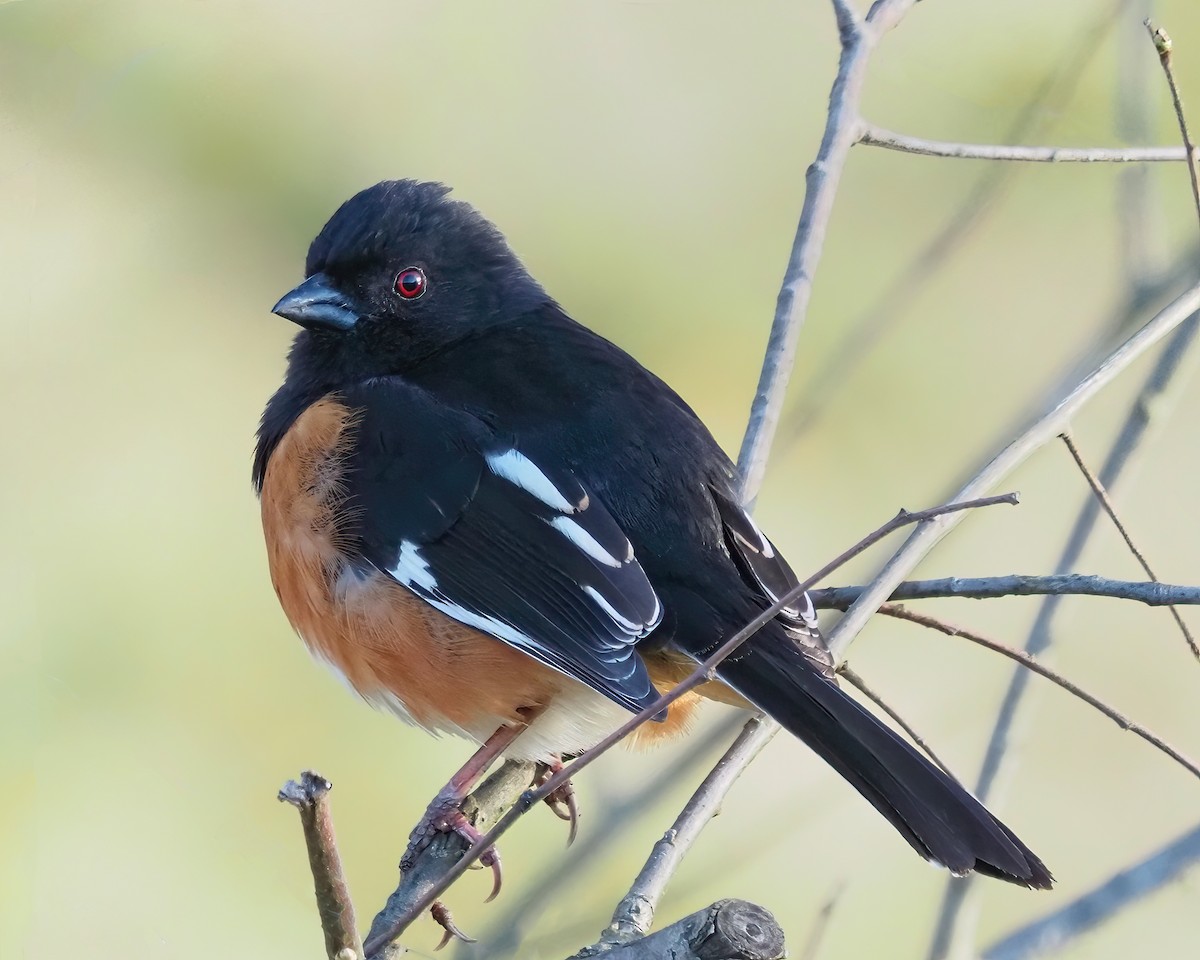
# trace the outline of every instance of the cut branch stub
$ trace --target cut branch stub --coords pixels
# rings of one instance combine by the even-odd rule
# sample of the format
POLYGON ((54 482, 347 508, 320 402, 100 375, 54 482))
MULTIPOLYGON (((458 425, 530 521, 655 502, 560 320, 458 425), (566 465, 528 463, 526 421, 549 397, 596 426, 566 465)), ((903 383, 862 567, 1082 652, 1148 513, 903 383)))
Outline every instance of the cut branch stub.
POLYGON ((336 843, 328 796, 332 786, 330 781, 311 770, 302 773, 298 782, 290 780, 279 790, 278 799, 296 807, 299 813, 313 876, 318 910, 329 960, 361 960, 365 956, 358 933, 353 906, 336 843))
POLYGON ((731 899, 717 902, 649 936, 606 949, 601 943, 580 951, 572 960, 601 957, 605 960, 661 960, 666 957, 675 960, 781 960, 786 954, 784 934, 772 914, 761 906, 741 900, 731 899))

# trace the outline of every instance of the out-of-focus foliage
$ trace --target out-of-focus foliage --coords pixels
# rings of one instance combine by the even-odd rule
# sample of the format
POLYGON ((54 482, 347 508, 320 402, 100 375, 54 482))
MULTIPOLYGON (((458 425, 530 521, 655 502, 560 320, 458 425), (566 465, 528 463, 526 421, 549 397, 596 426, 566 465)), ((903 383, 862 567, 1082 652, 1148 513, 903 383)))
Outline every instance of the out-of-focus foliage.
MULTIPOLYGON (((368 183, 396 175, 443 179, 494 218, 545 284, 574 315, 625 346, 683 392, 731 450, 739 439, 837 55, 826 2, 290 2, 255 0, 28 0, 0 5, 0 380, 5 412, 0 567, 0 724, 6 786, 0 792, 0 957, 316 956, 321 944, 295 815, 272 799, 282 779, 310 765, 332 778, 343 853, 361 910, 368 915, 390 888, 407 829, 468 745, 431 739, 360 706, 310 662, 286 625, 268 583, 248 468, 255 418, 279 378, 291 329, 266 310, 298 278, 306 243, 341 200, 368 183)), ((1092 340, 1121 292, 1114 215, 1115 167, 1026 167, 1004 205, 953 257, 832 402, 816 430, 777 454, 759 509, 762 522, 800 570, 813 568, 898 508, 934 503, 1092 340)), ((780 738, 739 786, 678 877, 663 913, 672 918, 721 896, 740 895, 774 909, 797 947, 832 884, 848 883, 824 956, 911 956, 924 947, 942 875, 922 865, 877 816, 801 746, 780 738)), ((1048 692, 1036 712, 1040 728, 1001 810, 1062 880, 1047 896, 990 884, 982 926, 987 937, 1060 904, 1192 822, 1200 785, 1075 701, 1048 692)), ((919 4, 874 62, 865 103, 871 119, 911 134, 991 141, 1104 4, 1094 0, 919 4)), ((797 383, 814 376, 854 319, 963 199, 982 166, 858 150, 848 166, 800 349, 797 383)), ((1080 599, 1062 621, 1058 666, 1195 752, 1197 671, 1164 612, 1080 599)), ((854 648, 854 661, 970 780, 1009 668, 985 653, 901 625, 876 624, 854 648)), ((972 518, 926 565, 927 574, 1046 572, 1085 490, 1059 449, 1046 449, 1015 478, 1025 504, 972 518)), ((1197 384, 1191 384, 1122 497, 1127 517, 1166 580, 1198 581, 1197 384)), ((592 874, 551 903, 521 955, 554 959, 591 939, 689 785, 680 784, 672 800, 632 821, 592 874)), ((1197 936, 1195 874, 1082 943, 1070 957, 1177 954, 1197 936)), ((504 916, 505 902, 562 857, 562 824, 535 812, 506 839, 507 893, 483 908, 486 881, 472 874, 450 896, 463 927, 477 934, 504 916)), ((1111 144, 1116 44, 1110 35, 1052 127, 1055 142, 1111 144)), ((666 759, 618 751, 579 782, 587 826, 666 759)), ((1155 172, 1156 249, 1177 254, 1195 235, 1184 171, 1176 166, 1155 172)), ((1200 12, 1190 0, 1163 0, 1158 17, 1173 34, 1184 93, 1200 106, 1200 12)), ((946 613, 1016 642, 1030 623, 1035 600, 942 606, 946 613)), ((1112 436, 1145 362, 1080 417, 1078 440, 1095 455, 1112 436)), ((1114 534, 1100 530, 1085 569, 1136 577, 1114 534)), ((1151 85, 1157 143, 1177 139, 1164 90, 1151 85)), ((435 933, 417 927, 408 941, 428 949, 435 933)))

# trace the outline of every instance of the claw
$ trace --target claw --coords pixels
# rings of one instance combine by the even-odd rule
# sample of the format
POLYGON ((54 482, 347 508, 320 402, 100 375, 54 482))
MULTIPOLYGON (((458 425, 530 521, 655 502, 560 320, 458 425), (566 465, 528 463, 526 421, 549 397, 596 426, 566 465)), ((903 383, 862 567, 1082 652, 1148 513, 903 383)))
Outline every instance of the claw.
POLYGON ((438 900, 430 906, 430 913, 433 920, 443 928, 443 937, 434 951, 440 951, 454 938, 466 943, 476 943, 476 939, 468 935, 458 927, 449 908, 442 901, 438 900))
POLYGON ((555 815, 560 819, 569 823, 569 830, 567 842, 568 847, 573 844, 577 836, 579 813, 576 794, 572 785, 568 782, 553 793, 546 797, 545 801, 555 815))
POLYGON ((501 859, 498 851, 494 846, 483 852, 478 861, 483 867, 490 867, 493 873, 493 887, 490 893, 484 901, 486 903, 490 902, 498 896, 501 890, 503 877, 501 859))
MULTIPOLYGON (((570 823, 567 843, 568 848, 577 839, 579 812, 576 793, 572 783, 568 780, 554 791, 545 797, 544 801, 558 818, 570 823)), ((547 765, 540 780, 543 784, 549 777, 562 770, 563 764, 559 761, 547 765)))
MULTIPOLYGON (((466 817, 457 806, 458 799, 440 793, 427 810, 425 816, 410 837, 408 847, 401 861, 401 869, 409 869, 415 862, 417 856, 432 840, 439 833, 455 833, 473 846, 483 835, 466 817)), ((493 846, 484 851, 478 859, 479 868, 488 867, 493 871, 493 887, 485 902, 490 902, 499 895, 502 884, 502 867, 498 850, 493 846)))

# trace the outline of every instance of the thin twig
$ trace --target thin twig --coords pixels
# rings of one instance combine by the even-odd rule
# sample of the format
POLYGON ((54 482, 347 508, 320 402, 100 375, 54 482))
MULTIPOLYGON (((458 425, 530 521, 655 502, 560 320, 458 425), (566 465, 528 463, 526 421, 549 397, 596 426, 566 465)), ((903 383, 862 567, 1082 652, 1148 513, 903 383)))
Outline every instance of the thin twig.
MULTIPOLYGON (((1114 505, 1103 484, 1088 466, 1069 432, 1064 432, 1061 437, 1075 463, 1092 490, 1097 500, 1116 528, 1130 551, 1147 575, 1156 583, 1160 580, 1151 567, 1141 550, 1137 547, 1123 522, 1119 518, 1114 505)), ((1200 647, 1182 617, 1181 613, 1174 604, 1170 604, 1169 609, 1194 657, 1200 661, 1200 647)))
POLYGON ((361 960, 365 956, 357 928, 353 906, 337 846, 328 796, 332 783, 313 771, 303 771, 299 781, 288 780, 278 793, 278 799, 296 807, 299 813, 313 877, 319 917, 324 935, 327 960, 361 960))
POLYGON ((1188 155, 1183 147, 1142 147, 1080 148, 1051 146, 989 145, 932 140, 900 134, 874 125, 869 125, 864 129, 859 142, 863 144, 915 155, 979 160, 1054 163, 1121 163, 1176 162, 1187 161, 1188 155))
MULTIPOLYGON (((993 599, 1008 596, 1060 596, 1075 595, 1113 598, 1140 602, 1150 606, 1168 606, 1174 604, 1200 604, 1200 586, 1187 586, 1150 582, 1123 581, 1093 575, 1069 574, 1043 576, 1017 575, 977 578, 943 578, 900 583, 887 599, 897 601, 941 598, 993 599)), ((866 589, 863 585, 817 589, 809 592, 816 609, 846 610, 866 589)))
POLYGON ((845 890, 845 882, 839 882, 834 888, 820 909, 815 919, 799 955, 799 960, 815 960, 818 956, 833 914, 840 899, 845 890))
MULTIPOLYGON (((784 446, 793 445, 818 419, 838 389, 849 383, 851 369, 871 352, 871 347, 917 299, 924 286, 953 253, 965 248, 968 235, 982 223, 1014 181, 1019 167, 1009 164, 988 165, 963 201, 955 204, 953 214, 867 309, 847 324, 839 345, 808 383, 784 423, 784 446)), ((1114 0, 1086 27, 1068 33, 1069 45, 1054 61, 1054 65, 1002 135, 1001 142, 1016 143, 1040 134, 1073 96, 1081 76, 1103 45, 1104 36, 1122 13, 1128 0, 1114 0)))
POLYGON ((984 951, 982 960, 1027 960, 1061 950, 1076 938, 1094 929, 1139 900, 1176 880, 1200 862, 1200 824, 1134 865, 1121 870, 1092 890, 1045 917, 1006 935, 984 951))
POLYGON ((880 608, 880 613, 930 628, 950 636, 959 636, 1017 662, 1027 669, 1051 681, 1106 716, 1123 729, 1133 733, 1173 759, 1196 777, 1200 778, 1200 765, 1150 730, 1125 716, 1103 701, 1034 658, 1024 651, 983 636, 978 633, 947 622, 939 618, 913 612, 894 604, 886 604, 880 608))
POLYGON ((658 904, 676 870, 708 822, 718 814, 725 797, 747 767, 779 729, 777 724, 751 716, 737 738, 692 795, 670 828, 654 846, 645 864, 614 912, 611 923, 601 938, 601 943, 615 944, 628 942, 646 935, 651 927, 658 904))
POLYGON ((839 675, 857 689, 891 718, 928 757, 952 779, 958 780, 948 767, 933 750, 925 739, 895 710, 844 661, 838 671, 839 675))
POLYGON ((1166 31, 1160 28, 1156 28, 1148 17, 1144 23, 1157 52, 1168 84, 1188 161, 1188 167, 1194 203, 1198 218, 1200 218, 1200 155, 1195 144, 1191 139, 1179 89, 1172 65, 1172 42, 1166 31))
MULTIPOLYGON (((1200 283, 1165 308, 1106 358, 1063 399, 1044 413, 978 472, 953 499, 968 500, 986 492, 1042 446, 1059 435, 1067 426, 1071 417, 1090 399, 1128 366, 1200 307, 1200 283)), ((878 607, 928 553, 963 517, 959 514, 943 516, 917 527, 830 634, 828 644, 835 657, 841 657, 878 607)))
POLYGON ((640 726, 660 713, 681 696, 712 677, 716 667, 746 641, 815 583, 895 530, 910 524, 935 522, 942 515, 999 504, 1014 504, 1018 502, 1014 493, 945 504, 926 510, 914 512, 904 510, 778 599, 725 641, 687 677, 558 772, 547 778, 539 787, 525 791, 507 813, 456 862, 418 898, 414 899, 405 910, 395 913, 386 926, 372 932, 365 946, 370 957, 392 941, 425 910, 529 809, 568 781, 640 726))
POLYGON ((866 70, 873 48, 884 31, 895 25, 916 0, 878 0, 863 23, 845 0, 834 0, 841 44, 838 70, 830 94, 830 102, 823 136, 816 158, 807 170, 805 196, 795 237, 779 293, 762 369, 750 411, 749 424, 738 459, 741 471, 743 502, 754 502, 765 474, 768 453, 773 441, 784 402, 787 383, 794 365, 797 341, 807 313, 815 272, 821 256, 839 182, 849 153, 861 132, 859 107, 866 70))

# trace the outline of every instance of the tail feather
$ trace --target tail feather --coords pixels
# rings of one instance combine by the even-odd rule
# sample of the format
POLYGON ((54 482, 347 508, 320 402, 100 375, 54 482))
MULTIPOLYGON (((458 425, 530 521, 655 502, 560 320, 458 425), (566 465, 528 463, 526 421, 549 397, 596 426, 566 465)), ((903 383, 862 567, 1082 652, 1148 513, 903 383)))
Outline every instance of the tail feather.
POLYGON ((811 747, 885 816, 918 853, 960 875, 973 871, 1034 888, 1050 888, 1053 878, 1037 856, 959 784, 829 680, 816 672, 797 647, 777 637, 757 639, 717 669, 722 680, 811 747))

